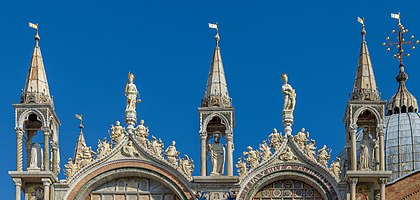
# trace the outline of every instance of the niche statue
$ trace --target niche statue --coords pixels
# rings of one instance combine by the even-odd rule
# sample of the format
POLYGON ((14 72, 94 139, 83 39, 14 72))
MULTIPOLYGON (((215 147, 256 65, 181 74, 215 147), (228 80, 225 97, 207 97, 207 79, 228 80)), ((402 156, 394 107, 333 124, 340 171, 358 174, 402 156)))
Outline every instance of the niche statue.
POLYGON ((215 135, 214 133, 214 141, 213 143, 208 145, 209 155, 210 153, 210 159, 212 167, 212 171, 210 175, 213 176, 218 176, 223 175, 224 158, 225 150, 224 146, 220 142, 220 135, 216 133, 215 135))

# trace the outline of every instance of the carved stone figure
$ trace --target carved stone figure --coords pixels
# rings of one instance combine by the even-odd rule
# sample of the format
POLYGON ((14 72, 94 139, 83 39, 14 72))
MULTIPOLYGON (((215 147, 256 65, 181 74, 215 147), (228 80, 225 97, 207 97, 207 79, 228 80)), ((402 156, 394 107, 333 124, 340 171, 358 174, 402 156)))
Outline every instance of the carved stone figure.
POLYGON ((210 153, 210 159, 212 167, 212 171, 210 175, 213 176, 218 176, 223 175, 224 159, 225 151, 225 147, 220 142, 220 135, 216 133, 215 135, 214 133, 214 141, 213 143, 208 145, 209 155, 210 153))
POLYGON ((273 147, 274 151, 275 152, 279 151, 281 146, 281 144, 283 141, 282 135, 277 132, 277 129, 274 128, 272 133, 268 136, 268 138, 270 142, 270 146, 273 147))
POLYGON ((97 156, 98 158, 102 157, 111 152, 112 148, 110 143, 107 142, 106 138, 105 138, 101 141, 102 140, 98 140, 98 147, 97 152, 98 152, 97 156))
POLYGON ((163 159, 162 153, 163 151, 164 145, 160 138, 159 139, 158 141, 156 138, 157 137, 152 136, 152 142, 148 141, 149 151, 150 149, 151 153, 163 159))
POLYGON ((133 83, 134 81, 135 76, 133 74, 129 73, 128 75, 128 79, 125 90, 125 94, 127 98, 127 101, 126 110, 130 110, 135 111, 136 107, 136 103, 141 101, 142 100, 138 99, 139 93, 137 89, 135 84, 133 83))
POLYGON ((310 143, 305 145, 305 152, 307 156, 311 159, 316 160, 314 156, 315 156, 315 151, 316 149, 315 144, 315 140, 311 140, 310 143))
POLYGON ((80 162, 78 164, 78 168, 80 169, 87 165, 93 161, 94 154, 97 154, 90 148, 92 147, 87 147, 85 143, 82 143, 82 151, 80 157, 80 162))
POLYGON ((317 160, 322 166, 327 167, 328 163, 328 161, 330 158, 330 154, 327 150, 327 148, 325 144, 320 150, 318 150, 317 160))
POLYGON ((286 111, 294 111, 296 100, 296 95, 295 91, 289 83, 288 85, 288 78, 287 74, 283 74, 281 77, 281 79, 284 83, 282 87, 282 91, 284 95, 284 103, 283 110, 286 111))
POLYGON ((122 140, 124 137, 124 128, 121 126, 119 121, 116 121, 116 125, 115 126, 111 125, 111 131, 112 131, 110 136, 113 141, 115 142, 115 146, 119 144, 122 140))
POLYGON ((247 172, 247 169, 246 162, 245 162, 240 158, 239 157, 236 165, 235 165, 237 169, 238 174, 240 179, 243 179, 245 176, 247 172))
POLYGON ((39 143, 36 143, 32 145, 31 149, 30 160, 30 164, 29 169, 42 169, 43 167, 43 151, 39 143))
POLYGON ((165 151, 165 153, 164 153, 167 158, 167 161, 173 165, 178 166, 178 159, 179 151, 177 151, 175 146, 176 142, 174 141, 171 142, 173 143, 169 146, 168 147, 165 151))
POLYGON ((179 169, 180 167, 180 169, 187 177, 191 179, 193 177, 191 176, 194 170, 194 164, 192 159, 191 159, 186 155, 185 154, 185 158, 181 158, 180 161, 179 169))
POLYGON ((258 166, 259 162, 259 154, 258 150, 252 150, 254 149, 250 146, 248 146, 247 149, 248 151, 243 152, 243 156, 247 155, 249 156, 245 159, 248 164, 250 170, 258 166))
POLYGON ((356 198, 356 200, 369 200, 369 198, 362 190, 362 188, 359 188, 355 196, 356 198))
POLYGON ((133 146, 132 141, 128 141, 126 145, 122 149, 122 153, 125 155, 129 157, 139 157, 139 154, 136 148, 133 146))
POLYGON ((363 137, 360 143, 360 161, 359 166, 360 170, 370 170, 371 168, 372 158, 371 154, 374 144, 372 140, 369 136, 369 129, 368 127, 364 127, 363 130, 363 137))
POLYGON ((265 140, 260 144, 259 148, 261 152, 259 153, 261 153, 261 157, 262 161, 265 161, 269 159, 267 158, 270 158, 272 154, 270 146, 268 146, 265 140))
POLYGON ((334 174, 336 178, 339 178, 340 176, 341 170, 341 166, 340 159, 338 156, 335 161, 332 163, 331 163, 330 167, 330 171, 334 174))
POLYGON ((77 164, 74 164, 71 158, 69 158, 67 164, 65 164, 65 174, 67 178, 68 181, 71 177, 73 177, 76 172, 77 172, 78 168, 77 164))
MULTIPOLYGON (((294 141, 297 143, 301 150, 304 150, 305 146, 308 141, 307 136, 305 132, 305 130, 303 127, 300 132, 299 131, 295 137, 294 136, 294 141)), ((309 133, 308 134, 309 136, 309 133)))
POLYGON ((148 139, 147 139, 149 134, 149 130, 148 128, 144 126, 144 120, 140 120, 140 123, 136 128, 134 133, 136 138, 143 147, 145 148, 147 147, 147 143, 148 139))
POLYGON ((286 147, 284 151, 279 155, 280 160, 287 161, 296 160, 297 158, 291 150, 291 148, 290 147, 286 147))

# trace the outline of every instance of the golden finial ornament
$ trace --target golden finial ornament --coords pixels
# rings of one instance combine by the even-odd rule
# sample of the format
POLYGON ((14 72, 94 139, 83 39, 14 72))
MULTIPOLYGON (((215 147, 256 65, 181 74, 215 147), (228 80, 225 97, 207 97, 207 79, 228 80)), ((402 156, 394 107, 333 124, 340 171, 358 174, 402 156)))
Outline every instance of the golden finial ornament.
POLYGON ((75 116, 78 120, 79 118, 80 123, 79 127, 81 128, 79 129, 83 129, 83 127, 84 127, 82 122, 83 120, 83 119, 82 115, 76 114, 75 115, 75 116))
POLYGON ((392 34, 398 34, 397 37, 398 41, 394 42, 390 41, 390 37, 386 37, 386 42, 382 43, 382 46, 386 46, 387 47, 387 51, 391 51, 391 47, 395 45, 398 50, 399 51, 397 53, 393 55, 394 58, 398 58, 400 65, 400 69, 402 73, 404 71, 403 56, 409 57, 411 55, 408 53, 403 53, 405 52, 403 48, 404 45, 408 45, 412 46, 411 49, 414 50, 416 44, 419 44, 419 40, 414 41, 414 36, 412 35, 407 41, 404 37, 404 33, 408 33, 408 29, 407 29, 402 25, 401 20, 401 15, 400 13, 396 14, 395 13, 391 13, 391 18, 397 19, 398 21, 398 33, 396 30, 392 30, 392 34))
POLYGON ((34 23, 29 22, 28 25, 29 27, 35 29, 36 31, 35 39, 38 46, 38 42, 40 39, 38 32, 38 28, 39 26, 37 22, 36 24, 34 23))

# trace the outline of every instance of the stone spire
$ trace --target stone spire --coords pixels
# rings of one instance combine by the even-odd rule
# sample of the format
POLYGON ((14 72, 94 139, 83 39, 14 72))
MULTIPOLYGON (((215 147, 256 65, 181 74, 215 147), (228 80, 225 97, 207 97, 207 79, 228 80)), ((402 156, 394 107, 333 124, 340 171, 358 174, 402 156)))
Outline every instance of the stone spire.
POLYGON ((226 80, 225 76, 224 71, 221 55, 219 44, 220 37, 216 28, 216 33, 215 37, 216 45, 214 51, 211 65, 207 83, 204 97, 202 100, 202 107, 231 107, 231 98, 229 97, 226 80))
POLYGON ((40 38, 38 33, 37 24, 36 26, 35 45, 34 49, 26 82, 21 98, 21 103, 53 103, 50 94, 46 73, 42 57, 40 48, 39 43, 40 38))
POLYGON ((362 24, 362 29, 361 33, 362 37, 362 41, 359 58, 358 65, 352 95, 352 100, 379 100, 380 98, 375 79, 371 61, 367 45, 365 38, 366 32, 364 24, 362 24))
POLYGON ((83 151, 86 147, 85 138, 84 139, 83 129, 84 127, 82 123, 82 116, 76 114, 76 119, 77 117, 80 121, 79 129, 80 128, 78 139, 77 141, 75 150, 74 155, 74 163, 80 163, 80 162, 82 158, 83 151))

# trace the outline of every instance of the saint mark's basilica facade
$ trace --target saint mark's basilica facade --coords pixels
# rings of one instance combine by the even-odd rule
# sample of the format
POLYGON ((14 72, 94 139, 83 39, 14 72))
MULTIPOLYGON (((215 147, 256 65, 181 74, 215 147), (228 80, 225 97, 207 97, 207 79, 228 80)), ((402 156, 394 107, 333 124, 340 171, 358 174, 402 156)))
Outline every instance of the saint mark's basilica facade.
POLYGON ((282 113, 283 130, 274 129, 256 150, 249 146, 239 158, 233 158, 234 132, 235 119, 233 103, 229 95, 222 61, 217 24, 210 24, 210 28, 216 28, 215 46, 204 97, 198 110, 200 127, 197 137, 200 141, 200 160, 196 162, 177 151, 175 142, 165 148, 161 140, 151 135, 143 120, 137 119, 136 105, 140 100, 133 73, 128 74, 125 94, 127 99, 124 119, 115 123, 110 130, 110 137, 99 142, 96 152, 84 142, 82 116, 77 116, 80 120, 80 130, 73 158, 66 160, 60 159, 59 120, 50 91, 40 49, 37 25, 31 24, 36 30, 35 45, 26 82, 20 100, 15 104, 16 168, 9 172, 16 190, 15 199, 36 200, 122 200, 231 199, 276 200, 379 199, 420 199, 420 117, 416 98, 408 90, 406 84, 407 78, 402 61, 402 46, 405 30, 399 21, 398 33, 400 48, 396 55, 400 60, 400 68, 397 78, 399 84, 396 94, 387 102, 380 98, 365 38, 366 32, 363 24, 360 52, 353 89, 344 114, 345 136, 346 144, 337 158, 330 158, 331 149, 323 145, 321 149, 315 147, 315 138, 310 138, 305 130, 292 130, 293 125, 296 94, 286 74, 282 74, 284 102, 282 113), (65 172, 66 180, 58 180, 59 171, 65 172), (43 137, 43 144, 33 142, 34 137, 43 137), (65 168, 60 170, 60 161, 65 163, 65 168))

